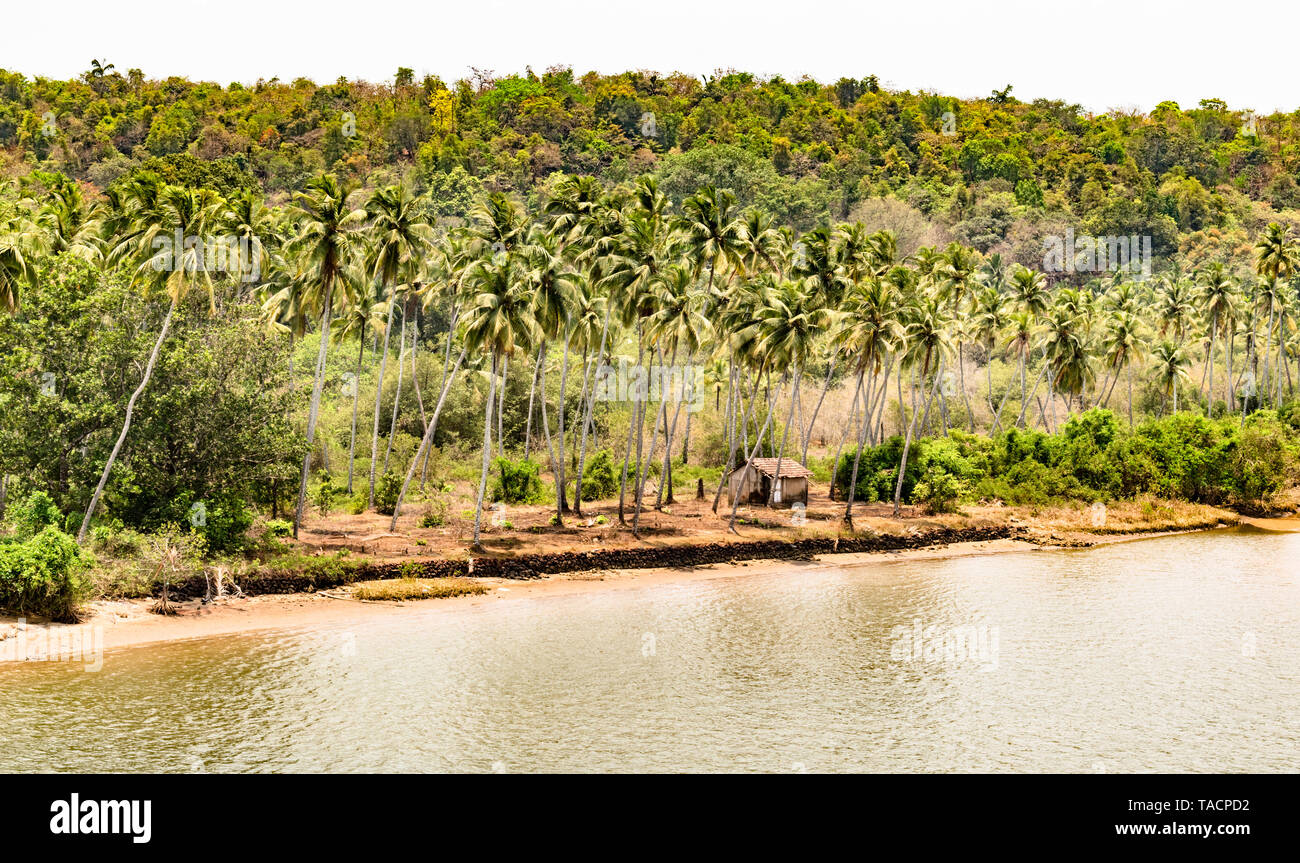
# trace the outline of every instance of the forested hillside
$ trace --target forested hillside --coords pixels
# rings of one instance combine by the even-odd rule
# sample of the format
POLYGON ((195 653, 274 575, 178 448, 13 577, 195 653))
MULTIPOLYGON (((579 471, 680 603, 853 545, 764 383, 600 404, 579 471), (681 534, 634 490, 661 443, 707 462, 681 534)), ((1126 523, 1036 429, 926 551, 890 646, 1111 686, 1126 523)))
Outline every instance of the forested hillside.
POLYGON ((536 203, 541 188, 563 173, 591 174, 611 184, 654 172, 669 200, 678 202, 708 183, 734 191, 741 207, 756 204, 797 230, 846 219, 896 231, 903 253, 953 240, 1030 266, 1042 261, 1044 233, 1152 236, 1156 258, 1191 268, 1215 259, 1248 261, 1251 235, 1270 220, 1300 226, 1297 113, 1259 117, 1209 97, 1193 107, 1161 102, 1146 115, 1120 112, 1096 115, 1059 101, 1018 102, 1011 87, 976 101, 881 89, 874 75, 825 83, 726 71, 705 79, 641 71, 605 76, 562 68, 498 77, 484 70, 453 83, 399 69, 391 83, 262 80, 251 86, 154 78, 97 60, 82 77, 61 82, 0 70, 0 139, 11 178, 36 167, 61 171, 106 191, 140 167, 155 169, 168 181, 210 186, 223 193, 256 185, 272 199, 303 188, 310 177, 326 170, 375 188, 405 178, 428 195, 430 216, 464 217, 481 190, 514 193, 536 203))

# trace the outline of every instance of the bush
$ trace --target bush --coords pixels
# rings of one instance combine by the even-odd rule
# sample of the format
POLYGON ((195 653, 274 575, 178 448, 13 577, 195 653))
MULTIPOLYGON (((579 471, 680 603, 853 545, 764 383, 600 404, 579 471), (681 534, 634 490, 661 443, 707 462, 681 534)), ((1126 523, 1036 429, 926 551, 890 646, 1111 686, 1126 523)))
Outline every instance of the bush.
POLYGON ((430 500, 421 516, 419 524, 420 528, 437 528, 446 524, 448 508, 448 502, 442 498, 435 498, 430 500))
POLYGON ((284 520, 274 519, 266 521, 264 533, 266 537, 277 539, 288 538, 292 533, 293 526, 291 522, 284 520))
POLYGON ((526 459, 517 462, 504 458, 497 458, 493 464, 494 475, 491 490, 491 500, 495 502, 518 503, 528 504, 541 502, 544 498, 544 488, 539 476, 539 464, 526 459))
POLYGON ((585 464, 582 482, 582 499, 588 501, 602 500, 612 497, 618 491, 619 475, 615 468, 614 460, 609 450, 598 450, 585 464))
POLYGON ((944 513, 957 511, 956 502, 969 493, 969 488, 964 480, 954 476, 936 464, 931 463, 926 469, 921 479, 914 488, 912 497, 913 501, 924 503, 931 513, 944 513))
MULTIPOLYGON (((208 552, 221 554, 239 551, 245 545, 245 535, 255 520, 255 515, 242 500, 231 498, 223 500, 202 501, 201 519, 191 516, 187 519, 195 532, 203 538, 208 552)), ((187 512, 194 512, 187 507, 187 512)))
POLYGON ((29 540, 0 544, 0 605, 20 614, 39 614, 61 622, 76 622, 79 605, 91 594, 91 584, 85 573, 92 561, 72 537, 52 526, 47 526, 29 540))
POLYGON ((375 493, 375 507, 377 512, 386 515, 392 515, 396 509, 398 497, 400 493, 403 479, 390 471, 382 476, 376 486, 375 493))
POLYGON ((320 477, 320 483, 313 496, 313 504, 323 517, 328 517, 333 507, 338 494, 333 482, 332 476, 327 472, 322 471, 320 477))
POLYGON ((63 519, 63 515, 49 495, 43 491, 35 491, 23 501, 12 507, 10 514, 10 519, 20 537, 26 538, 38 534, 46 527, 59 525, 63 519))

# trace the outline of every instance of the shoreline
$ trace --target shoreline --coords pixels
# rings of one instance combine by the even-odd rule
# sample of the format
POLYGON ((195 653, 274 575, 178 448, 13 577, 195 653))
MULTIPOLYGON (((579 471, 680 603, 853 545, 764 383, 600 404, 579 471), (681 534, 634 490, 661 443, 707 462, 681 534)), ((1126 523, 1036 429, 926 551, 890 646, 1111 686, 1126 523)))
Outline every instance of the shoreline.
MULTIPOLYGON (((474 576, 489 591, 484 594, 415 601, 362 601, 343 595, 345 588, 331 588, 309 592, 251 595, 204 604, 198 599, 178 600, 176 616, 161 616, 149 612, 152 599, 108 600, 90 603, 88 616, 79 624, 48 624, 49 631, 91 631, 105 653, 151 645, 261 632, 290 631, 306 627, 338 624, 395 614, 449 612, 508 601, 650 587, 665 584, 740 577, 821 566, 848 566, 997 554, 1069 550, 1235 527, 1222 521, 1216 525, 1170 530, 1095 535, 1088 541, 1063 538, 1059 544, 1024 536, 997 536, 949 542, 940 541, 873 550, 833 551, 787 557, 738 559, 683 565, 590 569, 541 574, 525 580, 515 576, 474 576)), ((0 617, 0 667, 19 660, 8 655, 6 639, 16 637, 16 617, 0 617)), ((1272 529, 1300 530, 1300 521, 1290 524, 1272 529)), ((1252 520, 1242 520, 1259 529, 1271 529, 1252 520)), ((43 630, 47 625, 27 624, 43 630)))

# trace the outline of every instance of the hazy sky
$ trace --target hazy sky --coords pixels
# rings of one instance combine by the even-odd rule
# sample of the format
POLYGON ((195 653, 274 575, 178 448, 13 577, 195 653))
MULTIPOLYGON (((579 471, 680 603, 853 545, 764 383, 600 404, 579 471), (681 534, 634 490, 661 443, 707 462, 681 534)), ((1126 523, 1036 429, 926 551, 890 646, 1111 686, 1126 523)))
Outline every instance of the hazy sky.
POLYGON ((152 78, 177 75, 223 83, 304 76, 323 83, 340 77, 388 81, 399 65, 454 81, 474 66, 502 74, 560 64, 606 72, 638 68, 705 74, 721 67, 827 81, 875 73, 888 87, 932 90, 971 98, 1011 82, 1018 98, 1057 97, 1099 112, 1113 107, 1149 109, 1164 99, 1189 107, 1210 96, 1263 113, 1300 107, 1295 45, 1300 4, 1268 0, 1250 3, 1099 0, 1095 2, 872 2, 649 0, 627 3, 582 0, 475 0, 451 5, 380 0, 318 0, 312 3, 238 0, 68 0, 8 6, 0 66, 34 76, 69 77, 87 69, 91 57, 108 59, 121 71, 137 66, 152 78))

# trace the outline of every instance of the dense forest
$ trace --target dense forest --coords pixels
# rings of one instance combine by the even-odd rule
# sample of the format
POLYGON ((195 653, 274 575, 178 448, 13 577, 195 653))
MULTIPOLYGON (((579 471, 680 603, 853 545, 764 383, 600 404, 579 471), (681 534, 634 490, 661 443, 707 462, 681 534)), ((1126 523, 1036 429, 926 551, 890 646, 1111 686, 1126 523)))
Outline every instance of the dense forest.
POLYGON ((134 531, 201 537, 201 554, 246 552, 253 536, 297 535, 306 517, 342 506, 398 518, 420 500, 422 526, 443 525, 459 499, 466 541, 481 549, 486 502, 553 502, 556 528, 589 501, 618 499, 617 519, 639 535, 643 509, 671 506, 676 481, 708 478, 714 509, 734 531, 739 501, 719 510, 726 470, 763 455, 814 464, 842 502, 850 530, 855 500, 921 504, 938 513, 965 501, 1105 500, 1146 494, 1258 510, 1295 480, 1300 366, 1295 115, 1255 117, 1210 99, 1187 111, 1165 102, 1146 115, 1090 115, 1061 102, 1017 102, 1010 86, 978 101, 882 90, 873 76, 829 85, 727 72, 704 80, 642 72, 577 78, 568 68, 501 78, 482 71, 452 85, 400 69, 391 84, 271 82, 226 87, 120 71, 98 59, 81 79, 57 82, 0 71, 0 515, 0 606, 58 609, 38 596, 77 594, 62 578, 134 531), (638 367, 698 368, 702 389, 599 402, 603 372, 624 357, 638 367), (1100 253, 1118 238, 1141 238, 1126 254, 1152 257, 1137 271, 1100 253))
POLYGON ((0 140, 11 176, 41 165, 107 191, 139 169, 156 170, 169 182, 208 186, 223 194, 257 188, 274 204, 325 170, 372 187, 401 181, 423 194, 431 217, 464 217, 481 191, 504 191, 535 207, 560 174, 592 175, 611 185, 653 172, 669 200, 677 203, 706 184, 732 190, 742 208, 754 204, 798 231, 829 221, 863 220, 899 231, 903 253, 953 240, 1030 267, 1043 259, 1041 236, 1073 227, 1082 234, 1151 236, 1156 255, 1191 269, 1207 261, 1247 258, 1253 234, 1269 221, 1300 226, 1300 127, 1295 113, 1258 117, 1209 97, 1193 107, 1161 102, 1148 113, 1092 114, 1058 101, 1019 102, 1010 86, 980 101, 963 101, 933 93, 885 92, 873 76, 827 84, 726 71, 707 78, 637 72, 605 76, 563 68, 499 77, 485 70, 453 83, 399 69, 391 84, 259 81, 255 85, 198 83, 175 77, 158 80, 96 60, 81 78, 59 82, 0 70, 0 140))

